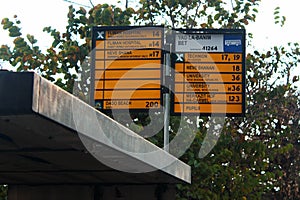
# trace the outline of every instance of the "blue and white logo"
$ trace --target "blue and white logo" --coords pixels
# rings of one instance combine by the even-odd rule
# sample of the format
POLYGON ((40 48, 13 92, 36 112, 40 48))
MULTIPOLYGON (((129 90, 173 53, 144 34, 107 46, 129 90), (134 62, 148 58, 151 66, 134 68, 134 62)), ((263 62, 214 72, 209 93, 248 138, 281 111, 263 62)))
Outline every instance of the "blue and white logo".
POLYGON ((231 35, 226 35, 225 33, 224 38, 224 52, 242 52, 243 48, 242 45, 242 35, 235 34, 231 35))

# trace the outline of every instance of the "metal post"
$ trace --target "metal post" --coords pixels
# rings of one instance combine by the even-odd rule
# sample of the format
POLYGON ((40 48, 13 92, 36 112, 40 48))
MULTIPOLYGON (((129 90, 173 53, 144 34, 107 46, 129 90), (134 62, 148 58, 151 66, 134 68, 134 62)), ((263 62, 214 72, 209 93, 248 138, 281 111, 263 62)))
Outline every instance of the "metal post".
POLYGON ((165 93, 164 94, 164 135, 164 150, 168 152, 169 152, 169 132, 170 114, 170 81, 169 81, 171 74, 171 44, 165 46, 170 47, 167 49, 168 51, 165 55, 165 61, 164 80, 164 85, 166 88, 167 89, 165 93))
POLYGON ((169 113, 170 105, 170 101, 169 94, 167 93, 165 94, 164 95, 165 102, 164 113, 164 150, 168 152, 169 152, 169 124, 170 118, 169 113))

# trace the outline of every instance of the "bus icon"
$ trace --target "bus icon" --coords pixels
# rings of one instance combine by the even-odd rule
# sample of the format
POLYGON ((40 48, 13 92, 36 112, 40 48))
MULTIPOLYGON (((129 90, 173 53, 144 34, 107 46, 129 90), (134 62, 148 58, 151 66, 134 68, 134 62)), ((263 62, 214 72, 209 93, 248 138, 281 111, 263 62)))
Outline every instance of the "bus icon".
POLYGON ((225 45, 228 46, 237 46, 241 45, 241 40, 225 40, 225 45))

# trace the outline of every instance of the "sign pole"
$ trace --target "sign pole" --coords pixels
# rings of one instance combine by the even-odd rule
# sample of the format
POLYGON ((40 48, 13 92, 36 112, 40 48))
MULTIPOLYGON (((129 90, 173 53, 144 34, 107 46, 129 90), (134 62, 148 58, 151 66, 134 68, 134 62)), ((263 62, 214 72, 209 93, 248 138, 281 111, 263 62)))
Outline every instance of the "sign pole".
POLYGON ((169 48, 167 53, 165 55, 165 61, 164 80, 164 89, 165 87, 166 91, 164 91, 164 132, 164 150, 168 152, 169 152, 169 132, 170 114, 170 89, 171 67, 171 44, 167 44, 165 45, 169 48))

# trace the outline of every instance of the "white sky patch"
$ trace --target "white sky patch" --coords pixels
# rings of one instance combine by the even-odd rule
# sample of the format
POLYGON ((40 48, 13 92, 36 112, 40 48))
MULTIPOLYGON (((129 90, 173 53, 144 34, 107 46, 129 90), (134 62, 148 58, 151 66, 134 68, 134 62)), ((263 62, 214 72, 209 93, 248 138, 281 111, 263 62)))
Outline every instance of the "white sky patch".
MULTIPOLYGON (((285 44, 290 41, 295 42, 300 42, 300 32, 297 27, 298 21, 298 10, 300 6, 300 1, 296 0, 272 0, 274 1, 263 0, 260 4, 256 22, 253 23, 246 27, 247 32, 251 32, 254 34, 254 38, 253 42, 255 47, 260 48, 264 48, 279 44, 285 44), (275 25, 273 12, 278 5, 280 8, 280 14, 286 16, 287 20, 283 28, 279 24, 275 25)), ((47 26, 51 26, 59 30, 64 30, 67 23, 67 16, 69 3, 63 0, 50 0, 52 1, 44 0, 11 0, 7 3, 1 4, 0 11, 0 19, 7 17, 11 19, 16 14, 22 23, 22 33, 25 34, 29 33, 35 35, 40 42, 47 44, 47 41, 43 41, 47 34, 43 33, 42 29, 47 26)), ((7 32, 0 27, 0 40, 1 44, 6 43, 9 39, 7 32)), ((73 0, 73 2, 89 6, 91 5, 89 0, 73 0)), ((103 0, 98 1, 91 1, 95 4, 108 2, 103 0)), ((132 0, 129 0, 129 6, 134 6, 132 0)), ((113 0, 109 3, 117 2, 117 0, 113 0)), ((122 7, 123 4, 117 4, 122 7)))
MULTIPOLYGON (((300 32, 298 28, 298 16, 300 4, 300 0, 272 0, 274 1, 267 0, 263 0, 260 4, 256 22, 253 23, 246 27, 246 31, 254 34, 254 38, 251 44, 257 49, 268 49, 276 45, 278 46, 287 44, 287 42, 296 42, 300 43, 300 32), (280 14, 286 16, 286 21, 284 26, 282 27, 278 24, 274 25, 274 10, 278 5, 280 8, 280 14)), ((26 34, 31 34, 35 36, 38 41, 37 45, 43 48, 51 46, 52 38, 41 30, 45 27, 49 26, 63 32, 67 23, 67 14, 70 3, 63 0, 11 0, 0 5, 0 20, 6 17, 12 19, 14 15, 17 15, 19 20, 21 20, 22 33, 26 36, 26 34)), ((1 25, 0 30, 0 44, 11 44, 12 38, 9 37, 7 31, 4 31, 1 25)), ((91 5, 89 0, 70 0, 70 1, 89 6, 91 5)), ((120 7, 124 8, 124 0, 117 4, 118 0, 111 0, 109 4, 113 3, 120 7)), ((92 0, 92 4, 104 3, 108 2, 104 0, 92 0)), ((129 6, 134 7, 134 0, 129 0, 129 6)))
POLYGON ((290 42, 296 42, 300 43, 300 32, 297 27, 299 22, 298 12, 299 14, 300 1, 294 0, 272 0, 274 1, 263 0, 258 8, 259 11, 256 22, 249 25, 246 32, 252 32, 254 37, 253 42, 254 47, 258 49, 263 49, 265 50, 276 45, 277 46, 284 45, 290 42), (286 21, 283 27, 280 26, 280 24, 275 24, 274 15, 274 9, 279 6, 280 8, 280 15, 286 16, 286 21))

